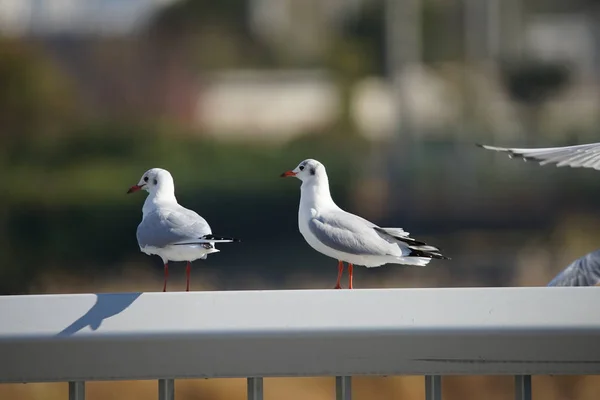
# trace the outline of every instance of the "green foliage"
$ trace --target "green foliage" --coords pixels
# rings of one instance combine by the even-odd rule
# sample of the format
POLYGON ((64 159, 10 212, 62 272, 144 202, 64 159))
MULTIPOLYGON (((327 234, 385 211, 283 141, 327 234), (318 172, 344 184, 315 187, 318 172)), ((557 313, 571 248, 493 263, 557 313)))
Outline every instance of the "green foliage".
POLYGON ((114 198, 115 187, 124 190, 138 179, 145 170, 154 167, 164 167, 173 173, 180 189, 199 187, 215 190, 241 190, 251 188, 277 187, 274 178, 284 169, 292 168, 303 159, 310 157, 320 159, 334 170, 342 164, 344 157, 351 157, 366 144, 361 139, 322 134, 309 135, 280 147, 268 144, 224 143, 208 138, 195 137, 174 132, 166 133, 144 127, 103 125, 78 130, 59 139, 45 138, 29 142, 20 155, 10 166, 8 180, 10 188, 9 197, 14 202, 38 202, 46 204, 77 204, 83 202, 124 202, 124 197, 114 198), (46 194, 42 198, 37 195, 41 190, 46 194))
POLYGON ((217 2, 206 0, 186 0, 177 2, 166 7, 153 18, 149 25, 150 30, 166 34, 180 35, 192 31, 200 29, 204 26, 209 25, 222 25, 227 27, 234 31, 243 32, 246 24, 246 19, 248 2, 240 0, 224 0, 217 2))
POLYGON ((1 137, 3 141, 22 135, 42 134, 55 132, 74 117, 75 109, 72 92, 67 81, 60 71, 32 45, 13 40, 0 38, 0 104, 0 127, 1 137))
POLYGON ((145 33, 151 40, 153 44, 159 46, 164 57, 172 60, 176 59, 178 63, 196 71, 226 68, 245 67, 256 65, 270 65, 271 56, 267 49, 252 36, 248 24, 248 2, 237 0, 212 1, 202 0, 183 0, 168 6, 156 14, 148 24, 145 33))

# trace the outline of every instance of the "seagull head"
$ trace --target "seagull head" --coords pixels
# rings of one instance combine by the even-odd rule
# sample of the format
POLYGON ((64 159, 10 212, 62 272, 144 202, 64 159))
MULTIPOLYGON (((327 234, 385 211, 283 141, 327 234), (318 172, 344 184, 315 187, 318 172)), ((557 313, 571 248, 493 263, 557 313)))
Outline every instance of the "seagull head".
POLYGON ((174 184, 173 179, 171 175, 167 170, 159 168, 152 168, 145 172, 142 176, 137 184, 132 186, 126 193, 129 194, 140 190, 144 190, 150 193, 155 193, 162 189, 168 188, 172 188, 171 191, 174 191, 174 184))
POLYGON ((298 164, 298 165, 295 169, 285 172, 280 175, 282 177, 295 177, 299 179, 303 182, 308 182, 317 181, 318 179, 326 174, 324 165, 318 161, 313 159, 306 159, 298 164))

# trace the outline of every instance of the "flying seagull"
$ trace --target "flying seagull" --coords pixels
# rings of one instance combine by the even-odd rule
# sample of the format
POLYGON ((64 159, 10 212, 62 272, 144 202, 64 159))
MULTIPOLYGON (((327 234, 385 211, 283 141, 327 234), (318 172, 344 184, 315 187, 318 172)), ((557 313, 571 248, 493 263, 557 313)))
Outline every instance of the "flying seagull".
MULTIPOLYGON (((518 158, 528 161, 538 161, 540 165, 554 164, 558 167, 589 168, 600 170, 600 143, 591 143, 587 144, 545 148, 508 148, 477 144, 477 146, 494 151, 507 153, 512 158, 518 158)), ((600 250, 596 250, 576 260, 565 268, 548 283, 548 286, 594 286, 600 284, 600 250)))

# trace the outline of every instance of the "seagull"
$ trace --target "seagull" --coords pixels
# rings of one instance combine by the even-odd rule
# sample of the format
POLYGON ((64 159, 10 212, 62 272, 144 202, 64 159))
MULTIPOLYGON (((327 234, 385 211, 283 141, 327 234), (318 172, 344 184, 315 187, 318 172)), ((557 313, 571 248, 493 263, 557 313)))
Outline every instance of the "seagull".
POLYGON ((240 242, 239 239, 215 236, 206 220, 195 212, 179 205, 175 196, 174 180, 172 176, 167 170, 159 168, 151 168, 143 174, 138 184, 132 186, 127 192, 129 194, 143 189, 149 193, 142 208, 143 218, 137 229, 137 240, 141 251, 146 254, 160 256, 164 264, 164 281, 163 292, 166 291, 168 276, 168 261, 187 261, 186 272, 186 291, 189 291, 191 262, 198 259, 206 259, 208 254, 219 252, 215 247, 214 243, 240 242))
POLYGON ((335 204, 330 193, 328 177, 324 165, 315 159, 305 159, 293 170, 282 173, 280 177, 296 177, 302 181, 298 218, 299 231, 310 246, 322 254, 338 260, 338 275, 335 289, 341 289, 340 281, 343 273, 344 262, 348 263, 349 289, 353 288, 353 264, 369 267, 376 267, 389 263, 422 266, 426 265, 433 259, 450 259, 441 254, 439 249, 409 237, 409 233, 400 228, 382 228, 367 220, 343 210, 335 204))
MULTIPOLYGON (((507 153, 510 158, 516 157, 528 161, 538 161, 540 165, 554 164, 558 167, 568 166, 574 168, 591 168, 600 171, 600 143, 590 143, 578 145, 546 148, 508 148, 477 144, 477 146, 489 150, 507 153)), ((600 250, 596 250, 576 260, 570 264, 552 279, 547 286, 595 286, 600 284, 600 250)))

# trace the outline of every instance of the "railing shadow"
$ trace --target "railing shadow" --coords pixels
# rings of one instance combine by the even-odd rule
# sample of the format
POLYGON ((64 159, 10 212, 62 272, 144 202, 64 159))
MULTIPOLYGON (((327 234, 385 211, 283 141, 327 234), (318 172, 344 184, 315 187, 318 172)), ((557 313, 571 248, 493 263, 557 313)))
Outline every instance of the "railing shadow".
POLYGON ((134 292, 132 293, 116 293, 96 294, 97 299, 94 305, 81 317, 57 334, 59 337, 72 335, 88 326, 94 331, 99 328, 103 320, 111 317, 120 313, 129 307, 143 292, 134 292))

